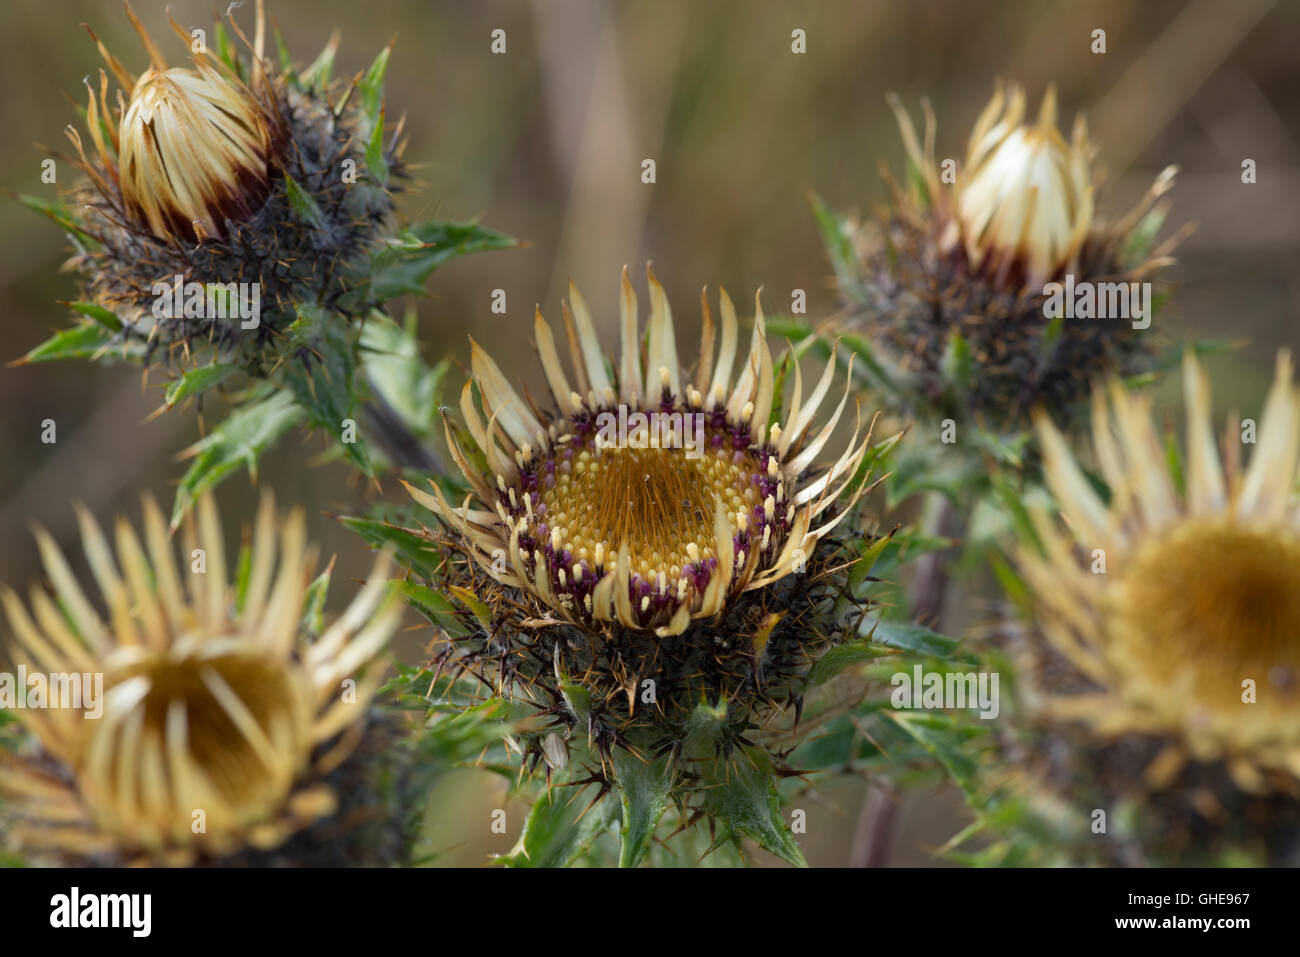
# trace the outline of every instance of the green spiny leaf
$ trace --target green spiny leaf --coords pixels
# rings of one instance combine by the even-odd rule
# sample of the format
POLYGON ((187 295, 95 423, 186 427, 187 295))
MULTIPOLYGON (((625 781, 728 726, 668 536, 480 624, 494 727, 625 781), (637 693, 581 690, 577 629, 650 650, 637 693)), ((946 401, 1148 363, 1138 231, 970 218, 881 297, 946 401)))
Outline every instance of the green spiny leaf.
POLYGON ((851 284, 858 269, 858 265, 850 230, 847 225, 839 216, 831 212, 817 194, 809 193, 809 199, 817 225, 837 279, 841 285, 851 284))
POLYGON ((326 231, 328 224, 314 197, 286 173, 285 178, 286 195, 292 211, 298 218, 318 231, 326 231))
POLYGON ((275 391, 267 397, 247 404, 232 414, 185 452, 195 459, 180 482, 172 513, 172 526, 176 526, 201 491, 217 484, 234 470, 245 466, 255 476, 258 457, 286 431, 303 419, 303 412, 289 392, 275 391))
POLYGON ((442 562, 442 557, 429 541, 416 532, 382 520, 363 516, 345 516, 340 519, 341 523, 361 537, 374 547, 380 547, 391 544, 395 549, 395 557, 400 564, 424 578, 430 578, 442 562))
POLYGON ((411 226, 392 243, 374 255, 371 282, 372 297, 378 301, 385 301, 398 295, 423 293, 423 283, 434 270, 452 259, 474 252, 517 247, 520 243, 511 237, 479 226, 473 222, 451 222, 432 221, 411 226))
POLYGON ((59 332, 27 353, 20 362, 29 363, 57 360, 92 358, 103 352, 108 352, 115 334, 96 322, 87 322, 59 332))
POLYGON ((166 405, 169 409, 189 397, 199 394, 223 380, 239 368, 234 364, 214 363, 209 365, 191 370, 168 384, 164 392, 166 405))
POLYGON ((610 800, 601 800, 589 809, 582 793, 570 788, 552 787, 534 804, 525 823, 523 831, 515 847, 509 854, 497 859, 499 865, 510 867, 564 867, 572 863, 591 847, 598 838, 612 827, 619 812, 618 804, 610 800))
POLYGON ((616 749, 611 756, 622 809, 620 867, 635 867, 643 860, 651 844, 656 827, 668 808, 674 777, 672 763, 669 757, 663 756, 647 762, 622 749, 616 749))
POLYGON ((297 311, 298 318, 290 327, 293 344, 304 353, 298 360, 291 363, 286 374, 286 383, 302 407, 307 410, 310 425, 325 430, 336 438, 348 459, 366 475, 373 474, 363 441, 345 441, 345 423, 351 421, 355 430, 358 401, 356 386, 356 363, 355 348, 349 324, 345 317, 324 308, 312 305, 300 305, 297 311))
POLYGON ((775 782, 775 769, 766 753, 756 748, 744 748, 728 763, 719 762, 713 781, 705 793, 705 806, 722 825, 722 831, 715 845, 749 836, 766 850, 797 867, 806 867, 807 863, 784 820, 775 782))
POLYGON ((115 333, 121 331, 123 327, 123 323, 117 316, 107 309, 95 303, 80 301, 69 303, 69 307, 78 312, 91 318, 108 330, 115 333))

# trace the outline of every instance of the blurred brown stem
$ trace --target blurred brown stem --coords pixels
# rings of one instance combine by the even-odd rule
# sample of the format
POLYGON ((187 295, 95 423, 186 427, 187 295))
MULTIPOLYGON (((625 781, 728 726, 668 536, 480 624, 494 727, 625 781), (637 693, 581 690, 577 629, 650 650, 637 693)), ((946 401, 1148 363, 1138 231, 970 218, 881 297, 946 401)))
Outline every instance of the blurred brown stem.
MULTIPOLYGON (((928 552, 918 560, 911 590, 911 606, 914 620, 936 631, 942 631, 944 611, 949 580, 950 548, 928 552)), ((927 501, 923 526, 924 534, 930 538, 958 538, 965 531, 965 519, 947 496, 934 491, 927 501)))

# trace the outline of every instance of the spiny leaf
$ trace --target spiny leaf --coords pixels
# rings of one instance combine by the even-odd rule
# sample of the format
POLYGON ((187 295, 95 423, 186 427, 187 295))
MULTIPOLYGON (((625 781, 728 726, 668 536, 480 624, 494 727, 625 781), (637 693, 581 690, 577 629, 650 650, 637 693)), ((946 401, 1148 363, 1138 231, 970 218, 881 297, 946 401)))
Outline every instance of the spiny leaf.
POLYGON ((382 110, 376 121, 365 150, 365 159, 369 175, 378 183, 382 184, 387 183, 389 176, 389 167, 383 146, 384 126, 384 118, 382 110))
POLYGON ((103 306, 89 302, 80 301, 69 303, 70 308, 91 318, 107 329, 115 333, 123 329, 123 323, 117 316, 103 306))
POLYGON ((96 322, 87 322, 59 332, 27 353, 22 359, 20 363, 30 363, 57 360, 90 358, 105 350, 113 340, 115 334, 96 322))
POLYGON ((447 588, 454 596, 472 612, 479 623, 484 629, 490 629, 492 622, 491 612, 486 603, 479 599, 472 590, 464 587, 452 585, 447 588))
POLYGON ((611 757, 622 810, 620 862, 620 867, 635 867, 643 860, 651 844, 655 829, 668 808, 674 775, 671 761, 666 755, 647 762, 622 749, 615 749, 611 757))
POLYGON ((309 586, 304 597, 303 627, 309 635, 319 635, 323 630, 324 624, 323 613, 325 601, 330 584, 333 567, 332 562, 321 574, 317 576, 309 586))
POLYGON ((369 140, 370 132, 377 126, 383 108, 384 96, 384 81, 392 48, 390 44, 382 49, 361 80, 358 85, 364 122, 362 126, 362 139, 369 140))
POLYGON ((378 301, 385 301, 398 295, 423 293, 423 282, 435 269, 454 258, 478 251, 510 248, 520 245, 518 241, 506 235, 480 227, 474 222, 453 222, 431 221, 413 226, 402 232, 391 244, 374 255, 371 282, 372 297, 378 301))
POLYGON ((361 360, 362 368, 371 386, 400 417, 405 425, 422 438, 431 434, 434 428, 439 387, 452 363, 448 356, 431 369, 421 358, 413 311, 404 327, 376 310, 366 321, 361 334, 361 360))
POLYGON ((341 523, 360 536, 374 547, 381 547, 387 544, 394 546, 397 560, 406 568, 425 578, 431 577, 442 562, 441 556, 428 540, 416 533, 382 520, 364 516, 345 516, 340 519, 341 523))
POLYGON ((337 46, 336 40, 332 37, 313 63, 301 73, 301 82, 304 86, 320 91, 325 89, 330 82, 337 46))
POLYGON ((165 392, 165 404, 169 408, 190 397, 196 395, 217 384, 239 368, 235 364, 214 363, 187 372, 167 385, 165 392))
POLYGON ((20 194, 16 197, 20 203, 51 218, 63 229, 85 242, 95 243, 94 238, 84 230, 62 202, 47 200, 26 194, 20 194))
POLYGON ((298 218, 318 231, 326 231, 328 223, 315 198, 291 177, 286 172, 285 177, 286 196, 291 209, 298 218))
POLYGON ((232 414, 184 453, 195 459, 180 482, 172 513, 172 526, 176 526, 201 491, 217 484, 234 470, 245 467, 255 475, 258 458, 279 437, 303 418, 304 412, 289 392, 275 391, 266 398, 251 402, 232 414))
POLYGON ((601 800, 588 809, 589 796, 575 789, 554 786, 533 805, 514 850, 495 861, 503 867, 564 867, 572 863, 592 846, 598 838, 612 827, 619 812, 618 804, 609 800, 601 800))
POLYGON ((850 283, 857 270, 857 258, 854 250, 850 231, 842 219, 828 208, 817 194, 809 193, 809 199, 822 240, 838 281, 842 285, 850 283))
POLYGON ((866 618, 859 628, 859 636, 870 637, 875 644, 911 653, 947 659, 970 659, 967 655, 958 653, 959 642, 919 624, 908 622, 887 621, 876 618, 866 618))
POLYGON ((719 782, 706 790, 705 805, 723 827, 717 844, 747 836, 756 841, 760 846, 796 867, 806 867, 807 863, 784 820, 775 783, 775 770, 768 755, 759 749, 742 749, 728 764, 715 769, 714 777, 719 782))
POLYGON ((344 433, 345 423, 350 422, 355 431, 358 400, 355 383, 356 357, 350 326, 345 317, 324 308, 312 305, 300 305, 297 310, 298 319, 290 326, 293 345, 300 350, 300 356, 289 365, 285 382, 308 414, 310 425, 327 431, 336 438, 348 459, 366 475, 372 474, 371 464, 362 441, 349 441, 344 433))
POLYGON ((973 360, 970 348, 960 333, 955 330, 950 334, 941 363, 941 373, 946 384, 952 395, 962 398, 969 393, 973 379, 973 360))

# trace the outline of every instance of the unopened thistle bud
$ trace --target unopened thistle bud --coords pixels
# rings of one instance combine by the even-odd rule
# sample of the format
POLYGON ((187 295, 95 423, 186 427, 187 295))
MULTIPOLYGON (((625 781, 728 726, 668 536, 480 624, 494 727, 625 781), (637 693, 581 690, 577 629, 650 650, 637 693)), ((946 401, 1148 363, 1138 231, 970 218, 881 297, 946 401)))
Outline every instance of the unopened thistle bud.
POLYGON ((963 164, 935 158, 935 117, 927 106, 923 138, 896 97, 890 97, 910 162, 909 189, 889 181, 890 202, 879 224, 833 223, 848 230, 853 240, 849 255, 837 254, 836 266, 852 329, 865 335, 902 400, 915 411, 974 412, 992 426, 1023 427, 1025 413, 1040 403, 1058 411, 1078 406, 1093 379, 1114 373, 1131 374, 1147 368, 1153 353, 1151 273, 1168 264, 1174 241, 1150 248, 1166 210, 1154 203, 1172 186, 1175 168, 1164 170, 1135 209, 1114 223, 1096 216, 1090 142, 1083 117, 1077 117, 1068 142, 1057 127, 1057 94, 1049 88, 1034 121, 1027 121, 1024 91, 1000 86, 972 129, 963 164), (1077 313, 1053 299, 1051 286, 1060 284, 1064 296, 1085 295, 1091 303, 1077 313))
POLYGON ((91 32, 106 67, 89 86, 85 134, 68 127, 84 180, 72 189, 63 224, 81 240, 71 264, 85 279, 81 300, 112 316, 113 348, 174 371, 218 360, 258 377, 284 366, 286 357, 311 352, 290 334, 301 304, 323 305, 339 323, 367 310, 371 258, 389 231, 392 179, 400 174, 401 122, 385 129, 382 94, 386 50, 371 69, 346 85, 329 80, 336 38, 309 69, 276 69, 262 56, 266 29, 261 2, 252 41, 232 18, 233 40, 221 29, 211 50, 172 19, 171 28, 183 39, 187 65, 168 58, 127 4, 125 9, 149 59, 148 67, 137 77, 91 32))
POLYGON ((224 77, 206 61, 198 61, 197 68, 147 69, 137 82, 121 124, 119 166, 123 202, 130 217, 160 239, 179 237, 192 241, 226 236, 225 221, 244 222, 261 208, 270 193, 268 159, 272 142, 264 112, 250 92, 238 81, 224 77))
POLYGON ((978 122, 971 140, 964 170, 958 182, 956 230, 972 267, 996 274, 1016 269, 1026 277, 1026 285, 1040 285, 1066 267, 1077 255, 1092 223, 1093 190, 1088 167, 1086 127, 1083 117, 1077 117, 1071 141, 1068 145, 1056 127, 1056 94, 1052 88, 1044 97, 1036 124, 1023 123, 1025 103, 1023 91, 1016 89, 1005 99, 1000 90, 978 122))

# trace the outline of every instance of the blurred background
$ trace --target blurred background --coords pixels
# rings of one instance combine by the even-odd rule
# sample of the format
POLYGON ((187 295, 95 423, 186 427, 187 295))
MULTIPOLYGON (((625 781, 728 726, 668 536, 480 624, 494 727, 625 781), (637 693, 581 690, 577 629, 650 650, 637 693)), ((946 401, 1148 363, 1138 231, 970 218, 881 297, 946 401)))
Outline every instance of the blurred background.
MULTIPOLYGON (((1257 410, 1278 346, 1300 346, 1300 64, 1300 4, 1244 0, 981 3, 844 0, 631 0, 481 0, 475 3, 422 0, 268 0, 296 61, 310 63, 336 26, 343 34, 335 76, 352 76, 396 37, 387 85, 389 116, 406 113, 415 181, 398 203, 407 219, 470 218, 531 242, 530 248, 469 256, 439 270, 418 307, 426 358, 467 357, 467 332, 489 346, 510 376, 540 386, 530 344, 533 303, 556 319, 567 278, 573 276, 613 346, 618 269, 629 263, 644 304, 644 263, 651 259, 675 309, 683 344, 698 330, 698 290, 723 284, 741 303, 761 284, 768 311, 788 312, 792 289, 806 290, 811 320, 831 315, 837 306, 805 194, 814 189, 834 208, 873 212, 882 198, 878 162, 900 170, 904 152, 883 96, 896 90, 915 116, 927 96, 938 114, 938 157, 961 157, 967 131, 1001 75, 1024 83, 1034 104, 1050 82, 1060 91, 1062 124, 1084 110, 1107 177, 1099 209, 1122 214, 1170 162, 1182 167, 1166 234, 1192 222, 1197 230, 1179 249, 1172 299, 1154 321, 1170 338, 1241 337, 1249 343, 1211 361, 1219 409, 1257 410), (507 293, 508 314, 493 315, 489 299, 497 287, 507 293), (506 54, 491 53, 492 30, 505 30, 506 54), (1240 181, 1245 158, 1257 163, 1257 184, 1240 181), (645 159, 655 160, 656 183, 641 182, 645 159), (795 29, 806 34, 807 53, 791 52, 795 29), (1097 29, 1106 31, 1106 54, 1090 50, 1097 29)), ((28 525, 39 521, 67 546, 75 545, 71 500, 81 500, 105 522, 121 512, 136 518, 145 491, 168 503, 183 467, 175 455, 200 435, 192 409, 143 421, 161 402, 161 376, 143 389, 138 369, 78 364, 1 368, 0 581, 21 587, 39 577, 28 525), (57 423, 57 444, 40 443, 41 422, 57 423)), ((0 187, 49 198, 40 178, 41 145, 61 149, 85 76, 101 66, 84 20, 132 70, 147 59, 116 0, 8 0, 1 9, 0 187)), ((68 321, 59 301, 75 298, 73 278, 58 271, 68 247, 53 223, 0 197, 0 360, 14 360, 68 321)), ((342 464, 303 470, 320 445, 291 440, 263 460, 258 481, 305 506, 316 541, 340 558, 335 605, 369 565, 364 549, 330 517, 359 508, 369 494, 342 464)), ((510 810, 511 834, 492 837, 482 823, 503 798, 496 780, 468 770, 446 779, 433 803, 428 847, 444 863, 474 864, 512 844, 524 811, 510 810)), ((861 860, 866 817, 862 782, 847 781, 821 792, 802 845, 812 864, 843 865, 861 860)), ((959 798, 938 791, 910 797, 897 820, 894 863, 932 865, 931 851, 966 823, 959 798)), ((166 6, 185 27, 209 27, 227 5, 203 0, 134 0, 137 11, 168 56, 184 52, 164 21, 166 6)), ((239 475, 219 495, 232 537, 258 493, 239 475)), ((412 622, 402 656, 417 659, 426 634, 412 622)), ((252 0, 236 16, 251 25, 252 0)))

